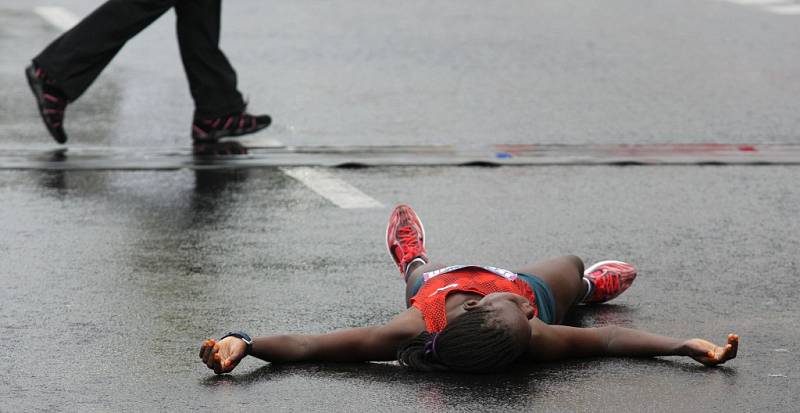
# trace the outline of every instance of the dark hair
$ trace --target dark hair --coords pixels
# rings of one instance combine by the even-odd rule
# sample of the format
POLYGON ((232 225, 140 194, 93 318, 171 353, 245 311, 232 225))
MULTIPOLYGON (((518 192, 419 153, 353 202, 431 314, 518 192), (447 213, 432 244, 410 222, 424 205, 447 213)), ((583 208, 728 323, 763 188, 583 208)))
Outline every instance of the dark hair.
POLYGON ((423 332, 400 346, 397 353, 397 357, 401 365, 420 371, 441 371, 450 370, 466 372, 490 372, 505 368, 517 359, 524 351, 515 341, 507 327, 493 318, 493 312, 483 308, 476 308, 461 315, 448 324, 439 334, 423 332))

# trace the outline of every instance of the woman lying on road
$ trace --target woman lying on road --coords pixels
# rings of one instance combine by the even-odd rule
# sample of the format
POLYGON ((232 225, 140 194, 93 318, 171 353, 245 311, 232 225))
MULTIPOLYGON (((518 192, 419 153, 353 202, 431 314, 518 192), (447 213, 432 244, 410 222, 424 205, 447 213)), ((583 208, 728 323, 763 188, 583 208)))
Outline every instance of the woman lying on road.
POLYGON ((531 265, 514 272, 493 267, 475 266, 445 266, 429 263, 424 244, 424 226, 409 206, 399 205, 392 213, 387 230, 387 247, 405 280, 407 309, 384 325, 347 329, 319 335, 280 335, 251 338, 243 332, 231 332, 218 340, 208 339, 200 347, 200 359, 217 374, 231 372, 247 354, 269 362, 325 361, 349 362, 399 360, 400 364, 416 370, 435 371, 489 372, 505 369, 520 359, 532 363, 583 357, 613 356, 624 357, 687 356, 707 366, 719 365, 737 356, 738 335, 728 335, 726 346, 719 346, 699 338, 683 340, 620 327, 581 328, 559 325, 570 308, 578 304, 595 304, 611 300, 629 287, 636 276, 636 270, 632 265, 618 261, 601 261, 584 270, 584 263, 576 256, 566 256, 531 265))

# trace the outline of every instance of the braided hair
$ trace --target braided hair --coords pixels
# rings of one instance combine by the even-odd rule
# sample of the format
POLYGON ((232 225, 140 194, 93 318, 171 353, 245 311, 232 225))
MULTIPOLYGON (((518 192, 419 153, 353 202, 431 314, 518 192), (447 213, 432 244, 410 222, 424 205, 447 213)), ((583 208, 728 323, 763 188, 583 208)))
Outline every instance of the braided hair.
POLYGON ((458 316, 439 333, 424 332, 406 342, 398 348, 397 357, 401 365, 420 371, 443 371, 450 370, 464 372, 489 372, 503 369, 515 361, 526 350, 518 345, 506 326, 494 318, 492 311, 484 308, 476 308, 458 316))

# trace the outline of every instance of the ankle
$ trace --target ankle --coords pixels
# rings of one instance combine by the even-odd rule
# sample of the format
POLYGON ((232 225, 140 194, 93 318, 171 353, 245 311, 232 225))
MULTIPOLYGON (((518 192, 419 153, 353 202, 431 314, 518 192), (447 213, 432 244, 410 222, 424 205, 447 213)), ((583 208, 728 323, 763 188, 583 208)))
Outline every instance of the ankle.
POLYGON ((427 264, 427 260, 423 256, 419 256, 410 261, 405 267, 404 274, 404 280, 408 280, 409 276, 418 268, 426 264, 427 264))
POLYGON ((581 278, 585 284, 586 288, 586 290, 583 296, 580 301, 581 302, 585 302, 591 295, 594 290, 594 285, 591 280, 586 277, 581 278))

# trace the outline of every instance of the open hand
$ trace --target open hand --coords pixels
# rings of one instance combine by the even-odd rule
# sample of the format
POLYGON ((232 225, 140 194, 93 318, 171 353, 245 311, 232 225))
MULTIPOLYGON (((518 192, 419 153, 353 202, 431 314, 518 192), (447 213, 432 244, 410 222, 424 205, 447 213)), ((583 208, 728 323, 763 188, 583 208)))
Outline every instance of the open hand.
POLYGON ((246 354, 247 345, 241 338, 230 336, 223 339, 218 342, 213 339, 208 339, 203 342, 201 346, 199 355, 208 368, 213 370, 217 374, 228 373, 234 369, 246 354))
POLYGON ((735 334, 729 334, 726 345, 721 347, 702 339, 697 338, 688 340, 682 345, 686 355, 707 366, 713 366, 725 363, 728 360, 735 358, 737 354, 739 340, 739 336, 735 334))

